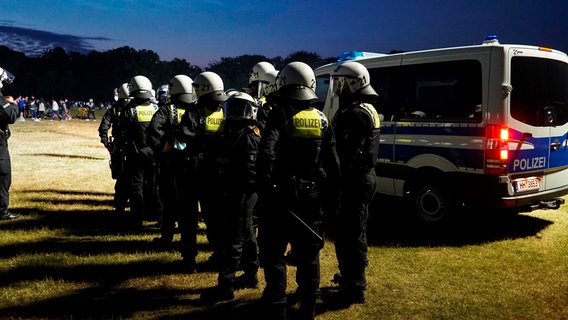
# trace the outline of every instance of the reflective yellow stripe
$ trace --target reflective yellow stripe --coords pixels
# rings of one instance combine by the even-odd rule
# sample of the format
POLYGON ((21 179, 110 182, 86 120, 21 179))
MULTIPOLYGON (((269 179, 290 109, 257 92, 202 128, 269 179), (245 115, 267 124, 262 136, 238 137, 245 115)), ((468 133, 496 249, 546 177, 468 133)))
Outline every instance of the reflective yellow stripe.
POLYGON ((184 113, 185 113, 185 109, 181 109, 177 107, 178 106, 171 104, 173 105, 170 105, 171 110, 173 119, 176 124, 179 124, 184 113))
POLYGON ((310 138, 321 138, 323 135, 324 129, 327 125, 327 119, 324 117, 326 116, 317 109, 301 110, 292 116, 292 127, 291 134, 293 137, 310 138))
POLYGON ((205 119, 204 132, 213 133, 219 132, 222 131, 224 122, 224 114, 222 109, 217 111, 213 111, 207 110, 205 115, 205 119))
POLYGON ((375 130, 376 129, 380 128, 380 119, 378 114, 376 110, 373 105, 367 103, 363 103, 359 105, 368 112, 371 116, 374 126, 375 130))

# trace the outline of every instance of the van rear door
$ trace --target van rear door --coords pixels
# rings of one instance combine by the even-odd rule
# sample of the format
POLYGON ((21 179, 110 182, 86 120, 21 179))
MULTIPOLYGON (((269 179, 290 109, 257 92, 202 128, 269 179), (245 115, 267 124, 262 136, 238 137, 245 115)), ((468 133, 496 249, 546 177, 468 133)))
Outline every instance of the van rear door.
POLYGON ((509 53, 511 60, 510 82, 512 86, 509 108, 509 127, 511 142, 509 146, 509 171, 513 180, 513 195, 540 191, 549 191, 566 186, 568 182, 568 145, 567 141, 568 123, 568 63, 566 56, 555 52, 523 48, 510 48, 509 53), (522 178, 515 182, 516 177, 522 178))

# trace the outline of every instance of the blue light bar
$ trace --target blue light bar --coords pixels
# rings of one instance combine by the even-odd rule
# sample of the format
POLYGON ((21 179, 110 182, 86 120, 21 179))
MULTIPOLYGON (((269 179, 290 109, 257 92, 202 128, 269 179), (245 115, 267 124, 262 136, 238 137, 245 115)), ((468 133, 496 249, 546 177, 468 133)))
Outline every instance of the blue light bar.
POLYGON ((485 37, 483 42, 485 43, 494 42, 498 42, 498 40, 499 40, 497 35, 489 35, 485 36, 485 37))
POLYGON ((363 58, 363 52, 359 51, 346 51, 339 56, 337 61, 348 61, 355 60, 361 58, 363 58))

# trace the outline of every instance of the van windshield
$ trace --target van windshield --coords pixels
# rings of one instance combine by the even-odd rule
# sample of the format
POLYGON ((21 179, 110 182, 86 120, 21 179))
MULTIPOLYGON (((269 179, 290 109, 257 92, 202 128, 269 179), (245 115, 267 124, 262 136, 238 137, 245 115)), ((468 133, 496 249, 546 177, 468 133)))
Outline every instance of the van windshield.
POLYGON ((510 112, 513 118, 533 126, 559 126, 568 123, 568 64, 561 61, 543 58, 514 56, 511 61, 511 84, 513 89, 511 93, 510 112))

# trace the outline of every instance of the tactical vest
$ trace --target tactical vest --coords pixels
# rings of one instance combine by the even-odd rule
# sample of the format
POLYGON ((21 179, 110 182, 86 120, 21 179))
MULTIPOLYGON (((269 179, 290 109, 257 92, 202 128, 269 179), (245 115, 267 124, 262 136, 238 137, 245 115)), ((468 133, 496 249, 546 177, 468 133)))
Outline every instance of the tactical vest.
POLYGON ((328 126, 328 122, 327 119, 323 113, 317 109, 311 108, 312 109, 301 110, 298 112, 294 112, 291 123, 289 127, 291 137, 299 138, 318 139, 322 138, 325 130, 328 126))
POLYGON ((132 108, 132 112, 135 120, 139 123, 143 123, 150 122, 155 112, 157 111, 158 107, 154 104, 151 104, 147 105, 139 105, 132 108))
POLYGON ((214 111, 206 108, 200 109, 200 127, 203 133, 210 134, 220 134, 223 132, 224 124, 225 116, 224 118, 224 113, 222 108, 218 110, 214 111))

